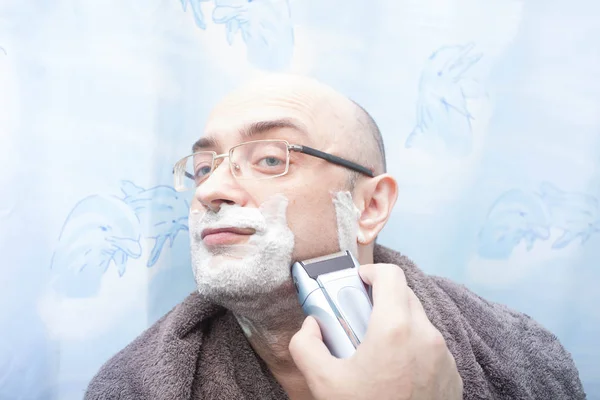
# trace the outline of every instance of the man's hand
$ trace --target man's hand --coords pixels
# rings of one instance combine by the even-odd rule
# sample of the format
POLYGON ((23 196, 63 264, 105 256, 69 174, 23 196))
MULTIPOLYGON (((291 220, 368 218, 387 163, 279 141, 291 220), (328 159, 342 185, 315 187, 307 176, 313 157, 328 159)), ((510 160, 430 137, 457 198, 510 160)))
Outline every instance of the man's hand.
POLYGON ((338 359, 331 355, 323 342, 318 323, 311 317, 307 317, 302 327, 291 340, 289 348, 294 361, 306 379, 309 387, 316 399, 376 399, 447 400, 462 399, 462 382, 453 357, 449 351, 442 335, 429 321, 419 300, 408 286, 402 269, 397 266, 388 264, 371 264, 361 266, 359 271, 363 281, 372 286, 373 294, 373 308, 365 338, 351 358, 338 359))

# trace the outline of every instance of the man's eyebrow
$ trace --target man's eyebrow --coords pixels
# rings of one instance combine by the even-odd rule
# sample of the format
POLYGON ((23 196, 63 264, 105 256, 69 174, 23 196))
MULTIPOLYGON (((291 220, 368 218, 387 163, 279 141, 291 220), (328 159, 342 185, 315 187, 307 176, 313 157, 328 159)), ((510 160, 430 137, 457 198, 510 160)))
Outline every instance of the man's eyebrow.
MULTIPOLYGON (((286 118, 282 119, 268 120, 255 122, 243 127, 240 131, 241 136, 247 138, 251 138, 258 135, 267 133, 268 131, 285 128, 293 129, 305 135, 307 131, 303 124, 294 120, 286 118)), ((213 135, 209 134, 195 142, 192 147, 192 151, 195 152, 205 149, 218 147, 219 143, 218 141, 213 135)))
POLYGON ((218 142, 214 137, 208 136, 207 137, 203 137, 198 140, 193 144, 192 148, 192 152, 196 153, 195 152, 203 150, 207 148, 214 148, 218 147, 218 142))
POLYGON ((294 120, 287 118, 282 119, 270 120, 256 122, 252 123, 245 127, 240 131, 241 135, 245 137, 250 138, 257 135, 263 134, 275 129, 279 129, 286 128, 293 129, 301 133, 306 134, 307 130, 302 124, 294 120))

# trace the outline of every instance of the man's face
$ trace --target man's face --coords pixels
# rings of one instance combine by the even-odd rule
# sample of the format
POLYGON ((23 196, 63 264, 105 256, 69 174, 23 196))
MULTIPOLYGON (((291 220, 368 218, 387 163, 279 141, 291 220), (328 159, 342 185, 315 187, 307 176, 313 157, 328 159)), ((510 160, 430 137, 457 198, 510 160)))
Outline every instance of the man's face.
MULTIPOLYGON (((282 195, 288 200, 286 216, 288 225, 294 236, 293 261, 305 259, 339 251, 336 215, 331 194, 346 189, 347 171, 326 161, 297 152, 290 152, 289 171, 286 175, 266 180, 237 180, 231 175, 227 159, 197 188, 191 207, 201 213, 211 210, 215 211, 225 204, 231 204, 249 208, 258 208, 266 201, 276 195, 282 195)), ((339 153, 340 144, 332 134, 335 128, 327 114, 326 107, 315 110, 313 99, 300 94, 293 96, 270 93, 256 94, 230 98, 216 108, 210 116, 203 136, 215 139, 216 143, 205 149, 215 151, 219 154, 228 152, 230 148, 245 141, 265 139, 285 139, 291 144, 307 145, 326 152, 339 153), (259 130, 250 138, 243 134, 253 123, 285 121, 298 127, 277 127, 266 130, 259 130)), ((249 240, 249 236, 230 234, 205 238, 206 242, 223 240, 227 242, 243 244, 249 240)))

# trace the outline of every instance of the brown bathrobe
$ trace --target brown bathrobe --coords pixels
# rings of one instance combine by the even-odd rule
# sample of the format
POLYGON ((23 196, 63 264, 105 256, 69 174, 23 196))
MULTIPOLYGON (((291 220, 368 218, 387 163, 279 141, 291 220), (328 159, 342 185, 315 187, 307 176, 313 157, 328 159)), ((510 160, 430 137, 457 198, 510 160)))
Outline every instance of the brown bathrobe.
MULTIPOLYGON (((187 298, 103 365, 89 385, 84 400, 116 399, 125 400, 258 399, 287 399, 286 394, 250 346, 236 320, 228 310, 212 304, 195 293, 187 298)), ((511 310, 504 306, 487 301, 462 286, 443 278, 426 275, 408 259, 396 252, 379 245, 375 249, 374 259, 376 263, 391 263, 399 266, 404 270, 408 284, 421 301, 430 320, 443 335, 455 360, 464 384, 464 399, 530 399, 551 400, 586 399, 577 371, 570 354, 563 348, 555 336, 526 315, 511 310)))

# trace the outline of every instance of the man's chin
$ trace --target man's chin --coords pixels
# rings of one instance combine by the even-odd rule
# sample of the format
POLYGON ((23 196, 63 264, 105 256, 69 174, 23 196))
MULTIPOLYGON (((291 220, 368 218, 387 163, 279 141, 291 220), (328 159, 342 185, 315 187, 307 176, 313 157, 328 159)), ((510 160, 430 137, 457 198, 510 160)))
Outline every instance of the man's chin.
POLYGON ((242 260, 249 257, 255 256, 258 252, 257 246, 256 246, 245 243, 243 244, 231 244, 215 246, 204 246, 205 258, 212 260, 242 260))
POLYGON ((210 255, 205 259, 208 261, 208 265, 212 268, 218 267, 226 264, 233 261, 243 261, 246 257, 241 254, 235 254, 235 252, 223 252, 221 253, 215 253, 210 255))
POLYGON ((239 282, 228 282, 228 285, 224 285, 220 282, 204 281, 198 288, 199 293, 212 302, 225 308, 233 312, 238 315, 248 316, 264 313, 267 309, 271 311, 284 310, 299 306, 294 284, 291 279, 274 284, 262 286, 249 277, 243 285, 239 282))

